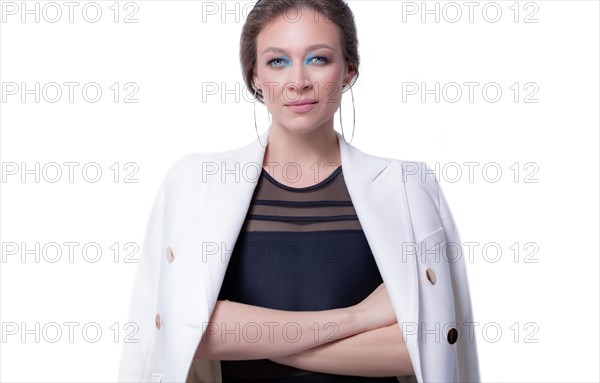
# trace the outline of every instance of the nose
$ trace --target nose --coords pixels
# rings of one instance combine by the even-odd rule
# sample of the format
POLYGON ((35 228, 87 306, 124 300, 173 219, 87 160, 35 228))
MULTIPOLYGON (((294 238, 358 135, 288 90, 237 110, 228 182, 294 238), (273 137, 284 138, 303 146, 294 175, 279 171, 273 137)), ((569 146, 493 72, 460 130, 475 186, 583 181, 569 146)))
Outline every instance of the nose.
POLYGON ((292 75, 288 81, 285 85, 285 91, 286 101, 293 101, 297 100, 300 96, 308 90, 311 90, 313 85, 311 80, 306 70, 303 65, 297 65, 292 72, 291 70, 292 75))

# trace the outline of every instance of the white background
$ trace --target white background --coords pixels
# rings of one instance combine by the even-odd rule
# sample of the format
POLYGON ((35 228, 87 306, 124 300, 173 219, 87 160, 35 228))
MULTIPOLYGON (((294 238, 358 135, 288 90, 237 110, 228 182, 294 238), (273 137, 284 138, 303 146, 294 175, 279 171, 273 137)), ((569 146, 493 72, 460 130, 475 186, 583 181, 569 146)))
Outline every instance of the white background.
MULTIPOLYGON (((428 9, 440 8, 440 20, 406 13, 414 4, 422 12, 422 2, 378 1, 349 1, 358 27, 361 60, 360 77, 354 88, 357 126, 352 144, 367 153, 407 160, 421 160, 442 171, 438 175, 464 242, 479 242, 467 265, 475 319, 482 380, 491 382, 528 381, 599 381, 598 361, 599 243, 599 4, 595 1, 478 2, 470 23, 467 5, 455 3, 463 13, 459 21, 452 23, 456 8, 446 2, 427 2, 428 9), (422 102, 419 93, 402 99, 405 84, 424 82, 428 89, 453 83, 479 82, 471 103, 465 85, 459 102, 451 102, 452 90, 437 103, 431 94, 422 102), (482 97, 482 85, 498 83, 503 95, 496 103, 482 97), (500 260, 492 247, 483 254, 482 245, 493 243, 502 251, 500 260), (469 181, 467 162, 476 162, 474 177, 469 181), (516 103, 511 87, 516 82, 521 89, 516 103), (536 88, 535 103, 523 101, 536 88), (503 12, 498 22, 491 22, 498 7, 503 12), (491 178, 499 167, 503 173, 496 183, 491 178), (535 249, 532 264, 523 259, 535 249), (523 22, 528 14, 538 22, 523 22), (481 12, 487 3, 487 20, 481 12)), ((122 334, 113 330, 124 323, 135 265, 113 260, 112 246, 129 242, 140 243, 155 193, 168 168, 186 153, 234 149, 255 139, 251 97, 245 92, 238 58, 240 30, 251 3, 227 1, 227 9, 240 11, 225 16, 222 2, 180 1, 137 1, 125 8, 125 2, 97 1, 103 15, 97 23, 84 20, 80 1, 69 23, 68 8, 58 1, 63 16, 56 24, 45 20, 55 14, 48 2, 26 2, 29 9, 39 5, 41 20, 30 14, 21 22, 22 3, 3 1, 0 29, 0 74, 3 85, 0 123, 2 172, 0 233, 2 245, 1 280, 1 381, 115 382, 122 334), (37 81, 41 88, 51 83, 79 82, 71 104, 64 84, 62 99, 52 104, 53 90, 37 102, 33 93, 21 101, 22 85, 33 90, 37 81), (96 103, 84 100, 80 91, 85 83, 98 83, 104 93, 96 103), (71 262, 65 244, 60 261, 48 261, 56 255, 49 243, 79 242, 71 262), (49 182, 57 170, 50 163, 78 162, 72 184, 65 165, 59 182, 49 182), (86 244, 99 244, 103 256, 95 263, 84 260, 81 249, 86 244), (98 183, 83 179, 81 169, 87 163, 101 167, 103 173, 98 183), (94 323, 103 330, 99 341, 84 340, 81 327, 94 323), (136 103, 124 103, 128 81, 137 84, 136 103), (39 162, 41 179, 36 183, 34 171, 22 182, 23 167, 33 170, 39 162), (41 261, 35 262, 35 251, 20 261, 24 248, 34 249, 38 242, 41 261), (65 322, 78 322, 72 343, 65 322), (207 83, 218 86, 215 96, 202 91, 207 83), (112 84, 121 88, 117 104, 113 100, 112 84), (123 182, 134 168, 136 183, 123 182), (64 331, 56 343, 54 322, 64 331), (132 13, 137 23, 124 23, 124 17, 132 13), (115 162, 121 171, 113 182, 115 162)), ((349 141, 352 125, 350 92, 343 95, 344 129, 349 141)), ((257 103, 258 123, 261 134, 268 126, 266 108, 257 103)), ((92 246, 87 256, 96 257, 92 246)), ((340 130, 337 114, 334 128, 340 130)))

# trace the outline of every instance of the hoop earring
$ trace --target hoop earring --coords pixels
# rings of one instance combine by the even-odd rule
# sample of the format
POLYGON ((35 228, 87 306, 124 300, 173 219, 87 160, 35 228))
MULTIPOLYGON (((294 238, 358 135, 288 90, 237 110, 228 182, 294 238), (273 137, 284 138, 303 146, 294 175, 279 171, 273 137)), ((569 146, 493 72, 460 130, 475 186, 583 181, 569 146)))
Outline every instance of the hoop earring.
POLYGON ((353 123, 352 136, 350 142, 346 141, 343 128, 342 117, 342 104, 340 101, 340 115, 339 113, 340 122, 342 133, 343 138, 346 143, 349 144, 352 142, 354 134, 355 128, 355 111, 354 98, 352 88, 351 86, 350 89, 352 98, 353 114, 353 123))
MULTIPOLYGON (((265 144, 264 146, 260 140, 260 136, 258 132, 256 117, 256 100, 257 88, 255 87, 253 106, 254 112, 254 120, 255 130, 260 144, 263 148, 267 148, 265 144)), ((268 113, 268 109, 267 112, 269 116, 269 127, 270 129, 271 120, 269 112, 268 113)), ((268 140, 267 143, 268 145, 268 140)))

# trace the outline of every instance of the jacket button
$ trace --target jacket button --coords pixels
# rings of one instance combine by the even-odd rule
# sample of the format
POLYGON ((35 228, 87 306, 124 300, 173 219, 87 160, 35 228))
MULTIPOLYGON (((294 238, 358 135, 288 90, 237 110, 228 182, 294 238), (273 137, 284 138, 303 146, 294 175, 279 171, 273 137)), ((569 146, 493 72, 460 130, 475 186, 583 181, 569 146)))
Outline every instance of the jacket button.
POLYGON ((436 276, 434 272, 431 268, 427 268, 426 271, 426 276, 430 283, 433 285, 436 283, 436 276))
POLYGON ((168 263, 172 263, 174 259, 173 251, 172 251, 171 247, 167 247, 167 259, 168 263))
POLYGON ((161 319, 159 314, 157 314, 155 320, 157 330, 158 329, 160 329, 161 325, 161 319))
POLYGON ((447 340, 450 344, 454 344, 457 340, 458 336, 458 332, 455 328, 451 328, 448 332, 447 335, 447 340))

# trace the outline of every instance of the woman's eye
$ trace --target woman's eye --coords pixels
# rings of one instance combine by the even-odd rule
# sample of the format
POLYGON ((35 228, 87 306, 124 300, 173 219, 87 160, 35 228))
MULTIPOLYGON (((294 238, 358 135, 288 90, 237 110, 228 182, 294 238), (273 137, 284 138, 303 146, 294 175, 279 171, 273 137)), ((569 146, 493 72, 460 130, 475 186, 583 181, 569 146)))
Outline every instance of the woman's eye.
POLYGON ((311 57, 311 61, 315 59, 318 59, 322 61, 316 61, 319 63, 327 63, 328 61, 328 59, 326 57, 322 56, 316 56, 312 58, 311 57))
POLYGON ((275 58, 277 59, 273 59, 268 62, 267 65, 271 66, 275 66, 275 67, 280 66, 282 65, 273 65, 273 63, 278 62, 281 64, 285 64, 286 61, 284 59, 280 58, 275 58))

